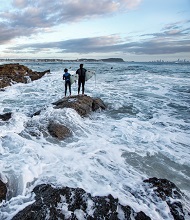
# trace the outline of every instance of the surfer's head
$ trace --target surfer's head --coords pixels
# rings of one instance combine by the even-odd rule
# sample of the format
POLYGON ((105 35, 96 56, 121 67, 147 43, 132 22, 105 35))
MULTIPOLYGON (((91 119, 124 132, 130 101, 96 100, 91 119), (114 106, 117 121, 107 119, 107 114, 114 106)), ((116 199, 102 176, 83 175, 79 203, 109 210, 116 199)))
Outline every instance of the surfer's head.
POLYGON ((64 72, 68 72, 68 69, 66 68, 65 67, 64 72))
POLYGON ((80 64, 80 68, 83 68, 83 64, 80 64))

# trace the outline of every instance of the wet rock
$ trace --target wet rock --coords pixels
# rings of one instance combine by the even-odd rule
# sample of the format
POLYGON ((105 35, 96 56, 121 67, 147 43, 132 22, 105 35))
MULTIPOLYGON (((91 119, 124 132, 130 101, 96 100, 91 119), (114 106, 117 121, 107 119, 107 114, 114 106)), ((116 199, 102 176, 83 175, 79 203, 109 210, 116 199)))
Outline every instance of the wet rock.
POLYGON ((52 137, 53 137, 57 138, 61 140, 66 138, 67 137, 71 136, 71 132, 68 128, 63 125, 53 122, 50 122, 48 126, 48 131, 52 137))
POLYGON ((41 72, 33 71, 27 67, 18 63, 14 64, 8 64, 0 65, 0 88, 4 88, 13 84, 18 83, 27 83, 31 81, 36 80, 40 78, 47 73, 51 72, 49 71, 51 70, 47 70, 43 72, 41 72))
POLYGON ((92 109, 92 111, 98 111, 96 110, 101 109, 105 110, 106 108, 106 106, 100 98, 93 98, 92 109))
POLYGON ((32 116, 32 117, 35 116, 40 115, 41 111, 40 109, 39 111, 35 112, 32 116))
MULTIPOLYGON (((65 97, 53 103, 55 109, 64 108, 71 108, 77 111, 78 114, 82 116, 87 116, 91 112, 103 109, 103 110, 106 109, 106 106, 100 98, 93 98, 89 96, 85 95, 84 96, 80 95, 77 95, 73 96, 65 97)), ((50 121, 48 126, 47 127, 48 133, 52 136, 58 139, 62 140, 72 135, 72 133, 70 130, 70 129, 59 123, 56 123, 52 121, 50 121)), ((40 110, 30 116, 32 117, 37 116, 41 114, 41 110, 40 110)), ((46 136, 47 136, 47 134, 43 134, 46 136)), ((35 133, 31 132, 34 134, 35 137, 35 133)), ((45 110, 45 109, 46 108, 42 109, 45 110)), ((32 133, 30 132, 29 132, 30 134, 32 133)))
POLYGON ((8 121, 11 117, 12 113, 6 113, 4 114, 0 114, 0 119, 4 121, 8 121))
POLYGON ((64 97, 66 98, 61 99, 56 102, 55 102, 52 104, 56 106, 53 108, 71 108, 77 111, 79 115, 84 116, 88 115, 90 112, 95 111, 99 109, 106 109, 106 106, 101 99, 97 98, 93 98, 89 96, 85 95, 84 96, 80 95, 75 95, 77 96, 64 97))
POLYGON ((0 202, 1 204, 2 200, 5 200, 6 199, 7 189, 5 182, 4 184, 0 179, 0 202))
POLYGON ((34 188, 33 192, 36 194, 34 203, 28 206, 24 209, 14 216, 12 220, 24 220, 28 219, 39 220, 48 218, 49 219, 90 219, 111 219, 115 220, 120 219, 125 219, 132 220, 130 219, 141 220, 150 220, 150 218, 144 213, 142 211, 137 213, 129 206, 124 206, 119 203, 117 198, 116 199, 111 195, 101 197, 97 196, 93 197, 91 194, 87 193, 81 188, 73 188, 65 187, 57 189, 49 185, 43 184, 34 188))
POLYGON ((164 202, 165 200, 167 204, 174 219, 177 220, 184 220, 185 218, 185 216, 182 203, 181 201, 184 195, 183 194, 177 186, 173 183, 166 179, 158 179, 156 177, 144 180, 145 183, 149 183, 151 188, 153 188, 154 191, 156 195, 162 199, 164 202))

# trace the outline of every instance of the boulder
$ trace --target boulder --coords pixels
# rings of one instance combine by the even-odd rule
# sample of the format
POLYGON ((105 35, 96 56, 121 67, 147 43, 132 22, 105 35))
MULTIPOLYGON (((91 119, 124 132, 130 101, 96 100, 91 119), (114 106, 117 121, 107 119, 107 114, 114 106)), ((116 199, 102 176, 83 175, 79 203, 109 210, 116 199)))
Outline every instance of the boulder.
POLYGON ((4 121, 8 121, 11 117, 12 113, 6 113, 4 114, 0 114, 0 119, 4 121))
POLYGON ((71 132, 68 128, 61 124, 53 122, 50 122, 48 126, 48 131, 52 137, 53 137, 57 138, 61 140, 66 138, 67 137, 71 136, 71 132))
POLYGON ((124 206, 119 203, 118 199, 113 197, 112 195, 104 196, 96 196, 94 197, 80 188, 75 188, 63 187, 57 189, 48 184, 43 184, 34 188, 33 192, 35 193, 35 202, 25 208, 13 217, 12 220, 25 220, 30 219, 37 220, 46 219, 48 215, 48 219, 86 219, 113 219, 115 220, 124 219, 133 220, 131 219, 140 220, 151 220, 143 211, 136 212, 129 206, 124 206))
MULTIPOLYGON (((14 63, 16 64, 8 64, 0 65, 0 88, 3 88, 11 85, 17 83, 27 83, 31 81, 36 80, 40 78, 45 74, 50 72, 50 70, 48 70, 41 72, 33 71, 27 67, 18 63, 14 63)), ((1 91, 3 91, 2 89, 1 91)))
POLYGON ((7 189, 5 182, 4 184, 0 179, 0 202, 1 204, 2 200, 5 200, 6 199, 7 189))
POLYGON ((85 95, 74 95, 76 96, 72 96, 66 97, 57 101, 52 104, 56 106, 54 108, 58 109, 59 108, 71 108, 77 111, 79 115, 83 116, 87 116, 90 112, 95 111, 99 109, 106 109, 106 106, 100 98, 93 98, 89 96, 85 95))

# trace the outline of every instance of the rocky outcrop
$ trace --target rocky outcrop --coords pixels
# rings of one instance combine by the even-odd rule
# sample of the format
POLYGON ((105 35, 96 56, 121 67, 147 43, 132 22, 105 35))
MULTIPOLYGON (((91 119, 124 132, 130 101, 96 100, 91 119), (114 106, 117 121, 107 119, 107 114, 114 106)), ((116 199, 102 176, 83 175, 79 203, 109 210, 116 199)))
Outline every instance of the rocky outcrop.
POLYGON ((144 180, 145 183, 149 183, 149 186, 154 189, 155 194, 159 197, 164 201, 166 201, 167 204, 174 219, 177 220, 185 220, 183 206, 181 201, 180 201, 183 197, 184 196, 180 190, 175 184, 170 181, 166 179, 158 179, 154 177, 147 180, 144 180))
MULTIPOLYGON (((14 216, 12 220, 25 220, 29 219, 38 220, 45 219, 48 215, 48 219, 93 219, 112 219, 116 220, 122 219, 133 220, 131 219, 140 220, 148 220, 152 219, 148 215, 148 213, 141 212, 136 212, 129 206, 125 206, 120 204, 119 200, 111 195, 103 196, 93 196, 89 193, 80 188, 70 188, 68 187, 56 188, 48 184, 43 184, 34 188, 33 192, 35 193, 35 202, 24 209, 14 216)), ((156 203, 159 199, 163 200, 169 208, 172 216, 176 220, 186 220, 183 208, 184 207, 182 201, 184 197, 180 190, 175 186, 175 184, 165 179, 151 178, 143 181, 146 183, 145 189, 148 187, 147 193, 151 193, 152 198, 154 198, 156 203)), ((133 193, 136 194, 137 192, 133 193)))
POLYGON ((141 212, 136 212, 129 206, 124 206, 120 204, 117 198, 115 198, 111 195, 101 197, 97 196, 94 197, 80 188, 75 188, 63 187, 58 189, 54 188, 50 185, 43 184, 34 188, 33 192, 36 194, 35 199, 36 201, 14 216, 12 220, 25 220, 30 219, 37 220, 46 219, 47 215, 49 219, 84 219, 113 219, 115 220, 120 219, 124 219, 147 220, 151 220, 145 213, 141 212))
POLYGON ((97 98, 93 98, 89 96, 85 95, 77 95, 75 96, 66 97, 62 99, 61 99, 56 102, 55 102, 52 104, 56 106, 54 108, 58 109, 61 108, 71 108, 77 111, 79 115, 83 116, 87 116, 90 112, 95 111, 96 111, 99 109, 106 109, 106 106, 101 99, 97 98))
POLYGON ((104 62, 126 62, 121 58, 108 58, 106 59, 100 59, 104 62))
POLYGON ((1 204, 2 200, 5 200, 6 199, 7 189, 5 182, 4 184, 0 179, 0 202, 1 204))
POLYGON ((51 136, 59 139, 60 140, 64 139, 70 136, 71 136, 71 131, 65 126, 61 124, 53 122, 50 122, 48 126, 48 131, 51 136))
MULTIPOLYGON (((17 213, 11 220, 26 220, 30 219, 35 220, 40 220, 48 218, 49 219, 66 219, 70 220, 85 219, 112 219, 117 220, 122 219, 133 220, 131 219, 140 220, 151 220, 147 213, 145 213, 142 211, 137 212, 131 207, 127 205, 125 206, 120 203, 118 198, 115 198, 110 194, 106 196, 92 196, 91 194, 80 188, 62 187, 57 188, 49 184, 42 184, 37 186, 33 189, 33 193, 35 193, 35 202, 25 208, 17 213)), ((143 184, 148 197, 152 198, 152 201, 154 204, 159 201, 159 199, 165 202, 165 207, 167 205, 174 220, 183 220, 187 219, 190 214, 186 208, 185 210, 185 196, 175 184, 170 181, 166 179, 159 179, 154 177, 146 180, 144 180, 145 185, 143 184)), ((6 185, 0 180, 0 202, 6 199, 6 195, 7 191, 6 185)), ((137 191, 132 193, 138 197, 139 196, 137 191)))
POLYGON ((33 71, 27 67, 23 65, 17 63, 15 64, 8 64, 0 65, 0 88, 3 88, 11 85, 17 83, 27 83, 31 81, 36 80, 40 78, 45 74, 50 72, 50 70, 45 70, 47 71, 41 72, 33 71))

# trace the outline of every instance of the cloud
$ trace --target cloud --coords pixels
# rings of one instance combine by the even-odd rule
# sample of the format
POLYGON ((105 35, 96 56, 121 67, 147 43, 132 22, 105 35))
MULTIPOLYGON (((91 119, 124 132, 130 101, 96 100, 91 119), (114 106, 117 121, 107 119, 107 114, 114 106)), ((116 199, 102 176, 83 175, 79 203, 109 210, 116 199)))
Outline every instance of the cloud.
POLYGON ((37 31, 30 28, 27 29, 27 31, 24 27, 16 28, 11 28, 8 23, 3 22, 5 23, 0 22, 0 28, 1 32, 0 37, 0 45, 6 44, 11 42, 15 38, 22 36, 26 36, 31 35, 37 33, 37 31))
POLYGON ((52 51, 59 53, 76 53, 86 55, 90 53, 118 53, 116 52, 125 53, 140 54, 149 55, 170 54, 181 53, 190 51, 190 41, 189 37, 190 33, 190 28, 188 28, 189 21, 184 21, 184 22, 169 24, 164 27, 160 32, 141 35, 141 40, 136 41, 128 40, 124 39, 117 35, 102 36, 96 37, 86 38, 72 39, 63 41, 59 41, 46 43, 40 43, 19 45, 8 49, 12 50, 16 50, 18 52, 23 52, 30 51, 31 53, 35 53, 54 50, 52 51))
MULTIPOLYGON (((23 36, 30 36, 50 29, 50 28, 63 23, 67 23, 114 14, 124 10, 132 10, 140 4, 142 0, 104 0, 100 1, 88 0, 88 4, 85 0, 56 0, 52 1, 42 0, 13 0, 13 4, 14 8, 12 10, 0 12, 0 27, 1 31, 0 40, 1 45, 12 41, 16 38, 23 36)), ((190 30, 189 26, 190 20, 178 22, 167 25, 159 32, 140 35, 141 40, 136 41, 132 40, 128 41, 123 39, 117 35, 102 36, 87 38, 74 39, 45 43, 26 44, 9 47, 9 51, 12 50, 17 51, 17 53, 25 52, 36 53, 46 51, 53 51, 59 53, 77 53, 81 54, 98 53, 118 53, 116 52, 151 55, 155 54, 167 54, 187 52, 190 51, 190 45, 189 40, 190 30)), ((126 35, 125 39, 129 39, 126 35)))
POLYGON ((126 45, 127 46, 126 51, 131 53, 138 54, 154 55, 165 54, 166 54, 185 53, 190 51, 190 40, 171 41, 161 40, 163 41, 158 41, 153 39, 153 40, 146 41, 142 42, 138 42, 126 45))
POLYGON ((14 47, 8 49, 19 51, 29 51, 35 53, 45 51, 57 50, 57 53, 76 53, 86 55, 90 53, 113 53, 120 52, 124 53, 143 54, 149 55, 168 54, 172 54, 186 52, 190 52, 190 40, 186 39, 176 40, 169 40, 166 38, 152 38, 141 41, 133 42, 124 42, 119 36, 115 35, 105 36, 89 38, 73 39, 64 41, 60 41, 47 43, 38 43, 34 44, 22 45, 14 47))
POLYGON ((12 3, 13 6, 17 8, 23 9, 23 8, 27 7, 27 6, 29 3, 29 1, 23 0, 14 0, 12 3))
POLYGON ((109 36, 105 36, 89 38, 72 39, 72 40, 61 41, 46 43, 42 43, 28 44, 12 47, 8 48, 12 50, 23 51, 29 49, 35 51, 40 51, 46 49, 55 49, 65 53, 82 53, 86 54, 96 52, 109 52, 113 46, 118 44, 122 42, 122 41, 119 36, 113 35, 109 36))
POLYGON ((135 1, 127 0, 122 0, 124 1, 120 1, 120 5, 121 7, 125 7, 129 9, 133 9, 137 7, 142 1, 143 0, 133 0, 135 1))
POLYGON ((96 17, 100 17, 117 13, 122 10, 130 10, 139 5, 142 0, 113 0, 115 1, 105 0, 97 1, 91 0, 85 1, 87 0, 56 0, 52 1, 42 0, 12 0, 12 8, 8 11, 0 11, 1 30, 0 41, 1 44, 5 43, 9 40, 23 36, 35 34, 42 31, 43 29, 53 27, 62 24, 79 21, 96 17), (6 31, 10 29, 10 32, 6 31), (7 38, 7 40, 4 39, 7 38))
POLYGON ((186 21, 178 22, 170 24, 168 24, 161 30, 162 31, 158 33, 154 33, 144 34, 140 36, 151 36, 156 38, 160 37, 170 39, 168 38, 172 38, 181 37, 179 38, 185 37, 189 38, 190 30, 189 24, 190 22, 189 20, 186 21), (187 27, 186 27, 187 25, 189 26, 187 27))

